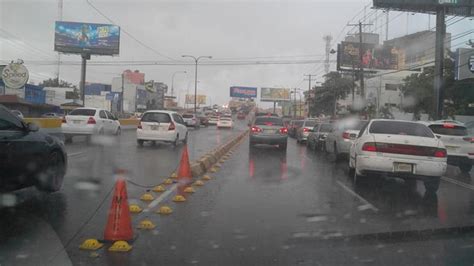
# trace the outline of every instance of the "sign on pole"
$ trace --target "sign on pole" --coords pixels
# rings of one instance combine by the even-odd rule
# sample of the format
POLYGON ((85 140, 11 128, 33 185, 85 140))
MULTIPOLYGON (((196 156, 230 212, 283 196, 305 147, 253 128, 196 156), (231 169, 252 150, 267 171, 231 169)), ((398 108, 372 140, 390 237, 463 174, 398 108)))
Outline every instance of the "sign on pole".
POLYGON ((255 87, 250 87, 232 86, 234 87, 230 87, 230 97, 239 98, 256 98, 257 96, 257 88, 255 87))
POLYGON ((19 89, 25 86, 29 78, 29 73, 27 69, 22 63, 16 62, 17 63, 12 63, 4 67, 2 72, 2 76, 3 82, 4 82, 6 87, 12 89, 19 89))
POLYGON ((269 102, 290 101, 290 89, 284 88, 261 88, 261 94, 260 101, 267 102, 269 102))

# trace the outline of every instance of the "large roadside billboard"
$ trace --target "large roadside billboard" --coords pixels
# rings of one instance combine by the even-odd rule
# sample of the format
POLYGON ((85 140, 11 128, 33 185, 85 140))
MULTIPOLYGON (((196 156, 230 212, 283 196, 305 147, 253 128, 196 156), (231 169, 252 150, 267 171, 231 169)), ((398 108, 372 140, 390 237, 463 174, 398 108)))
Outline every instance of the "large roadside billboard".
MULTIPOLYGON (((195 100, 194 94, 187 94, 186 93, 185 104, 194 104, 195 100)), ((207 99, 206 96, 207 95, 197 95, 197 104, 206 104, 207 99)))
POLYGON ((474 0, 373 0, 373 4, 374 8, 387 9, 402 11, 416 12, 427 13, 431 13, 436 11, 438 7, 444 7, 447 14, 452 15, 466 16, 470 16, 474 15, 474 0))
MULTIPOLYGON (((365 43, 362 46, 362 67, 368 69, 391 70, 395 70, 400 68, 399 59, 401 51, 393 47, 365 43)), ((359 64, 360 60, 359 55, 359 50, 360 44, 351 42, 342 42, 338 47, 338 68, 359 68, 359 64)))
POLYGON ((56 21, 55 26, 55 33, 54 50, 58 52, 82 54, 103 55, 119 55, 120 33, 120 27, 115 25, 105 24, 99 24, 76 22, 56 21))
POLYGON ((458 48, 456 52, 455 59, 455 76, 456 80, 462 80, 472 78, 474 78, 474 49, 470 48, 458 48))
POLYGON ((250 87, 232 86, 234 87, 230 87, 230 97, 239 98, 256 98, 257 96, 257 88, 255 87, 250 87))
POLYGON ((267 102, 269 102, 290 101, 290 89, 284 88, 261 88, 261 92, 260 101, 267 102))

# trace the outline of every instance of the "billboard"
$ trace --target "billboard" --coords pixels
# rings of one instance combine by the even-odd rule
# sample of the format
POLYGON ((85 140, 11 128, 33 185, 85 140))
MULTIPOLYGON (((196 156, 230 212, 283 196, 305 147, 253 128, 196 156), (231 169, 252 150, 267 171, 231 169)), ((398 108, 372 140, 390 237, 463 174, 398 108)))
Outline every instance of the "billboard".
POLYGON ((437 7, 444 7, 447 15, 470 16, 474 15, 474 0, 373 0, 373 4, 374 8, 387 9, 402 11, 416 12, 427 13, 436 12, 437 7))
MULTIPOLYGON (((363 68, 369 69, 392 70, 396 70, 400 68, 399 61, 399 56, 402 54, 400 50, 390 46, 386 46, 365 43, 363 44, 362 59, 362 64, 363 68)), ((360 60, 359 55, 359 43, 347 42, 342 42, 338 47, 338 68, 358 68, 360 60)))
POLYGON ((290 101, 290 89, 284 88, 261 88, 261 94, 260 101, 267 101, 271 102, 280 101, 290 101))
POLYGON ((256 98, 257 96, 257 88, 255 87, 248 87, 232 86, 234 87, 230 87, 230 97, 241 98, 256 98))
POLYGON ((455 55, 455 76, 456 80, 462 80, 472 78, 474 78, 474 49, 470 48, 458 48, 455 55))
POLYGON ((83 54, 104 55, 119 55, 120 31, 120 27, 118 26, 107 24, 98 24, 75 22, 56 21, 55 28, 54 50, 58 52, 83 54))
MULTIPOLYGON (((197 104, 206 104, 207 99, 206 96, 207 95, 197 95, 197 104)), ((194 94, 186 94, 185 103, 186 104, 194 104, 194 94)))

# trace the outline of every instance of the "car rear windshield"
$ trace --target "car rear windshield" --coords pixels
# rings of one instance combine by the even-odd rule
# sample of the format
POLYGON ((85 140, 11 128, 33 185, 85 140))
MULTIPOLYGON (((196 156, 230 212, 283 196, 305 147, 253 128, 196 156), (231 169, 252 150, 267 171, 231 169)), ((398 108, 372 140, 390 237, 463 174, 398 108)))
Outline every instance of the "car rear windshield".
POLYGON ((96 110, 92 109, 77 109, 72 111, 67 115, 72 116, 94 116, 96 112, 96 110))
POLYGON ((295 121, 294 124, 296 127, 299 127, 303 125, 304 121, 295 121))
POLYGON ((466 127, 450 124, 446 124, 444 125, 430 125, 429 128, 436 134, 444 135, 459 136, 463 136, 468 135, 468 131, 466 127))
POLYGON ((144 122, 149 122, 166 123, 170 123, 171 121, 169 114, 165 113, 145 113, 142 118, 141 121, 144 122))
POLYGON ((332 129, 332 125, 330 124, 322 124, 320 128, 320 132, 328 132, 332 129))
POLYGON ((276 126, 283 126, 283 121, 281 118, 273 117, 257 117, 255 121, 255 125, 259 125, 276 126))
POLYGON ((219 119, 225 121, 229 121, 232 119, 228 117, 223 117, 219 119))
POLYGON ((305 121, 304 123, 305 127, 314 127, 317 123, 317 121, 305 121))
POLYGON ((183 114, 183 116, 181 117, 186 118, 191 118, 195 117, 191 114, 183 114))
POLYGON ((399 121, 374 121, 370 126, 369 132, 373 134, 381 134, 400 135, 404 135, 426 137, 432 138, 434 137, 432 133, 428 127, 424 125, 415 123, 399 121))

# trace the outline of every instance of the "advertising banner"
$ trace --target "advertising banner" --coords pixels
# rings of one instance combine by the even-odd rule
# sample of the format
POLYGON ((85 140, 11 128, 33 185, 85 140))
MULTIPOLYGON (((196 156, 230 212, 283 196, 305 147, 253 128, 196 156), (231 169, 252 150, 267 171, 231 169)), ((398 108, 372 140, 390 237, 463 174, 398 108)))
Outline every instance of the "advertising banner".
POLYGON ((387 9, 409 12, 419 12, 423 13, 434 12, 440 7, 444 7, 447 15, 470 16, 474 14, 474 0, 373 0, 373 4, 374 8, 387 9))
MULTIPOLYGON (((186 104, 194 104, 194 94, 186 94, 185 103, 186 104)), ((206 95, 197 95, 197 104, 206 104, 206 95)))
POLYGON ((256 98, 257 96, 257 88, 255 87, 248 87, 232 86, 234 87, 230 87, 230 97, 241 98, 256 98))
MULTIPOLYGON (((394 47, 388 46, 384 46, 372 44, 365 43, 363 44, 362 59, 362 64, 363 68, 369 69, 390 70, 395 70, 399 69, 399 57, 400 51, 394 47)), ((339 49, 338 58, 338 64, 339 68, 348 68, 352 69, 353 67, 357 69, 359 66, 359 49, 360 43, 342 42, 338 49, 339 49)))
POLYGON ((2 79, 6 87, 12 89, 19 89, 24 87, 27 82, 29 78, 29 73, 27 69, 23 64, 19 63, 11 63, 3 68, 2 73, 1 72, 2 79))
POLYGON ((261 88, 261 96, 260 101, 274 102, 275 101, 290 101, 290 89, 284 88, 261 88))
POLYGON ((470 48, 458 48, 456 52, 455 61, 455 76, 456 80, 462 80, 472 78, 474 78, 474 49, 470 48))
POLYGON ((120 33, 120 27, 115 25, 105 24, 99 24, 75 22, 56 21, 55 28, 54 50, 58 52, 83 54, 104 55, 119 55, 120 33))

